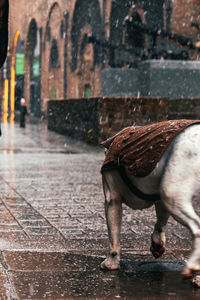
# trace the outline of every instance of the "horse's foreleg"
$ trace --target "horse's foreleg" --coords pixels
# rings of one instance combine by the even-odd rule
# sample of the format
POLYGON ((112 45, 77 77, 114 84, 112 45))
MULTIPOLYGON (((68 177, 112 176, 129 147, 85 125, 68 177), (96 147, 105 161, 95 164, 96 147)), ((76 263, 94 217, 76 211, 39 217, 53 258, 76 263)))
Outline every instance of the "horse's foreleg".
POLYGON ((151 245, 150 249, 152 253, 155 258, 159 258, 165 251, 166 244, 165 231, 166 226, 169 216, 169 214, 165 207, 163 205, 161 201, 160 201, 155 204, 157 219, 157 221, 155 225, 153 233, 151 237, 151 245))
POLYGON ((101 268, 104 269, 112 270, 119 269, 120 265, 120 230, 121 226, 122 210, 122 205, 120 197, 118 193, 116 193, 112 186, 112 182, 113 181, 109 182, 109 178, 108 176, 107 181, 103 176, 103 184, 105 199, 105 212, 107 224, 109 239, 109 252, 106 259, 101 263, 101 268))

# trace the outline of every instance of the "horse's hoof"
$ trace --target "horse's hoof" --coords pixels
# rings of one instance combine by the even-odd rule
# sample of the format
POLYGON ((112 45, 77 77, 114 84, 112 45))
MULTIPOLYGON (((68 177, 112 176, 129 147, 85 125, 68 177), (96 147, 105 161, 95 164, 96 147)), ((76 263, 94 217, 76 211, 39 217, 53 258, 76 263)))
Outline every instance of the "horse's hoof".
POLYGON ((154 257, 157 258, 161 257, 165 251, 165 247, 163 243, 161 242, 160 244, 156 244, 153 240, 150 248, 150 250, 151 252, 154 257))
POLYGON ((116 270, 120 269, 120 263, 115 263, 110 261, 110 259, 107 259, 105 260, 101 263, 100 268, 102 270, 108 270, 113 271, 111 270, 116 270))

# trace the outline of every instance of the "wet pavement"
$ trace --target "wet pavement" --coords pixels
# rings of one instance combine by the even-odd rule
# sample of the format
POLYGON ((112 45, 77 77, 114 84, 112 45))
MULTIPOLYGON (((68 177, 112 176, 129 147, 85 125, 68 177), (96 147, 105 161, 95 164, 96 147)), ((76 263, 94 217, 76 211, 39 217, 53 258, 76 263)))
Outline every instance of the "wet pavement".
MULTIPOLYGON (((183 282, 180 274, 191 247, 191 239, 187 230, 170 218, 167 233, 167 247, 166 254, 159 260, 154 260, 149 251, 151 235, 155 220, 155 213, 153 208, 138 212, 124 207, 122 233, 122 266, 120 271, 108 272, 100 271, 99 266, 107 251, 107 234, 104 213, 104 202, 101 184, 100 167, 104 157, 104 150, 97 147, 93 147, 47 130, 45 122, 38 124, 28 124, 25 129, 19 128, 19 124, 2 124, 3 135, 0 139, 0 241, 0 299, 200 299, 200 290, 196 289, 190 284, 183 282)), ((195 207, 200 211, 200 205, 195 207)))

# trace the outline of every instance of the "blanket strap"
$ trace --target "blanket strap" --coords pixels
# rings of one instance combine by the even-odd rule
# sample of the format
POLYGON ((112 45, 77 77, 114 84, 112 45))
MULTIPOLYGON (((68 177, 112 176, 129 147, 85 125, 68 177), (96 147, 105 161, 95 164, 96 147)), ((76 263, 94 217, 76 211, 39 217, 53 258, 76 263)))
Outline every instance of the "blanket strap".
POLYGON ((160 194, 146 194, 141 191, 135 186, 133 184, 129 178, 128 177, 126 173, 125 168, 123 165, 118 165, 118 170, 121 177, 124 182, 128 187, 133 194, 139 198, 146 201, 159 201, 160 199, 160 194))

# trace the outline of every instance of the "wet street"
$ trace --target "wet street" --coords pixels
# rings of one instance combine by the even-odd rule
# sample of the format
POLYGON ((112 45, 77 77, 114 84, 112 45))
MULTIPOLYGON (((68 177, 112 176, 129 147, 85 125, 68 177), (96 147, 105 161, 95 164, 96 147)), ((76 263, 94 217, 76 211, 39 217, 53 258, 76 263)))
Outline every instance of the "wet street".
MULTIPOLYGON (((108 272, 100 271, 99 266, 107 251, 107 238, 106 223, 104 215, 104 202, 101 184, 100 168, 104 157, 104 150, 98 147, 93 147, 47 130, 45 123, 37 124, 28 124, 24 130, 17 124, 2 124, 2 134, 0 146, 0 252, 0 299, 149 299, 200 299, 200 290, 194 288, 191 284, 183 282, 180 275, 191 248, 191 238, 187 230, 170 218, 167 233, 167 249, 165 254, 160 260, 154 260, 149 251, 151 235, 155 220, 154 208, 142 211, 132 211, 124 206, 121 244, 122 242, 122 265, 120 271, 108 272)), ((200 206, 196 205, 197 211, 200 212, 200 206)))

